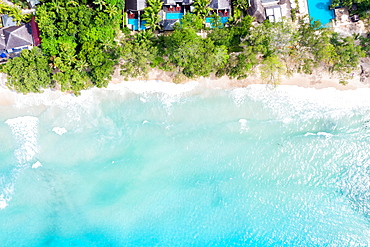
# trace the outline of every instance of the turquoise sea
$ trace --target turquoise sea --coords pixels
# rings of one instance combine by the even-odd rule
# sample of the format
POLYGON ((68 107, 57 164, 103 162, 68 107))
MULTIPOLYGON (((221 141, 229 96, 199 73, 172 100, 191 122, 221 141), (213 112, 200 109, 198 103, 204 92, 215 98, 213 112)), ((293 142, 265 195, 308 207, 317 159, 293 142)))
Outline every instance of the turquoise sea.
POLYGON ((195 83, 179 85, 154 82, 129 82, 103 89, 84 92, 78 97, 49 91, 42 95, 14 95, 9 98, 14 104, 0 107, 0 246, 256 246, 370 246, 370 89, 339 91, 330 88, 318 90, 287 86, 270 87, 259 85, 230 90, 205 88, 195 83))

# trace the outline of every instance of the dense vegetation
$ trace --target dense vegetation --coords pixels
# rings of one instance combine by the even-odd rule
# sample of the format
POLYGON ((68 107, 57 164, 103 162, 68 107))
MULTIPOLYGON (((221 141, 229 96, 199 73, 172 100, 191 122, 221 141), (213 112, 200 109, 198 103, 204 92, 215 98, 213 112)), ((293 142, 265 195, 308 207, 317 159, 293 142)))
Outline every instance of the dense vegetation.
POLYGON ((121 61, 120 72, 126 78, 145 77, 152 67, 174 72, 174 82, 180 82, 187 78, 196 78, 200 76, 208 76, 213 73, 217 76, 227 75, 232 78, 242 79, 254 74, 259 76, 268 83, 277 84, 283 75, 290 75, 295 72, 311 74, 318 67, 339 75, 344 79, 358 65, 359 59, 369 53, 369 39, 361 38, 361 46, 356 45, 357 36, 342 37, 329 29, 323 28, 319 22, 308 23, 299 19, 295 22, 285 19, 281 22, 275 23, 265 22, 259 25, 252 25, 253 18, 245 14, 244 0, 235 1, 236 13, 226 27, 214 16, 213 29, 205 28, 205 17, 209 11, 207 7, 209 0, 195 0, 195 14, 186 14, 172 33, 156 34, 160 18, 158 14, 162 2, 158 0, 148 0, 148 5, 143 16, 146 21, 147 30, 133 34, 124 28, 121 33, 123 0, 44 0, 37 10, 37 21, 40 27, 42 40, 41 50, 37 48, 22 53, 21 57, 10 60, 1 70, 9 74, 9 87, 21 92, 40 92, 42 88, 60 86, 61 90, 77 93, 81 90, 95 86, 100 87, 106 86, 116 65, 121 61))
MULTIPOLYGON (((22 80, 27 74, 28 69, 16 71, 9 68, 14 67, 28 67, 31 61, 23 56, 19 59, 11 59, 3 69, 9 74, 10 78, 16 89, 23 92, 40 90, 36 86, 44 87, 52 85, 56 83, 60 85, 61 90, 77 93, 81 90, 94 86, 101 87, 106 86, 114 69, 114 67, 118 62, 119 55, 117 42, 114 40, 119 30, 122 23, 122 12, 123 6, 121 0, 97 0, 93 1, 83 0, 76 1, 64 0, 53 1, 45 0, 37 9, 37 13, 36 20, 40 28, 42 41, 41 49, 44 55, 47 59, 47 63, 38 64, 36 70, 46 71, 45 66, 52 69, 52 73, 48 74, 50 83, 38 83, 37 80, 22 80), (33 83, 36 85, 28 85, 33 83)), ((44 77, 45 73, 40 73, 44 77)))
POLYGON ((50 59, 50 63, 54 71, 52 79, 56 82, 60 84, 63 91, 70 91, 77 92, 83 89, 93 86, 101 87, 106 86, 116 64, 118 60, 117 45, 114 39, 121 23, 122 1, 118 0, 97 0, 93 1, 81 0, 77 1, 63 0, 56 1, 45 1, 37 10, 37 19, 41 32, 42 44, 41 46, 43 51, 50 59))
POLYGON ((165 70, 175 72, 177 78, 195 78, 201 76, 209 76, 212 72, 219 76, 226 75, 233 78, 241 79, 257 72, 258 67, 259 74, 265 81, 273 84, 278 83, 282 75, 290 75, 295 72, 311 74, 315 68, 321 67, 330 72, 338 74, 344 78, 358 65, 359 59, 365 55, 361 47, 355 45, 355 37, 342 37, 326 28, 322 28, 320 23, 316 22, 311 24, 300 20, 297 27, 292 21, 286 20, 276 23, 265 22, 257 26, 252 25, 252 17, 248 16, 228 27, 202 31, 208 35, 204 38, 197 34, 203 27, 201 17, 187 13, 173 32, 167 35, 158 36, 152 35, 150 31, 139 33, 133 36, 127 35, 122 47, 131 47, 123 50, 122 58, 129 58, 122 66, 121 74, 127 77, 145 76, 151 66, 165 70))
POLYGON ((24 50, 20 57, 15 57, 3 67, 3 72, 11 75, 8 79, 8 87, 15 90, 19 92, 25 93, 32 92, 37 93, 41 92, 41 88, 45 88, 53 86, 51 80, 50 81, 51 70, 49 66, 47 57, 43 55, 40 49, 36 47, 31 50, 24 50))

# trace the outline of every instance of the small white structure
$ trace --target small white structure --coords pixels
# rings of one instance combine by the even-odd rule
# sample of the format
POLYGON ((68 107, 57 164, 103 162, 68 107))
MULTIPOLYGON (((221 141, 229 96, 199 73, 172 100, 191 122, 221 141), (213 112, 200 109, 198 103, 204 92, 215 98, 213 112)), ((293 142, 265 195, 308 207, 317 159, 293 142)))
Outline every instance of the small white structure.
POLYGON ((278 5, 279 1, 280 0, 261 0, 262 6, 266 8, 267 7, 274 6, 278 5))
POLYGON ((271 21, 269 22, 278 22, 282 20, 282 14, 281 7, 279 5, 275 5, 277 6, 268 7, 265 9, 266 13, 266 17, 271 21))

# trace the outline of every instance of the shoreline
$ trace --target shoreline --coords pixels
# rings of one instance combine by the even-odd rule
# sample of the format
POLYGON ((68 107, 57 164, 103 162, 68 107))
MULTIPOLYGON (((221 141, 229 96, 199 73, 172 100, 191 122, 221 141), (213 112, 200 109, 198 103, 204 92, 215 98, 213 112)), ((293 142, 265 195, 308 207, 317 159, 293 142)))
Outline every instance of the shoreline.
MULTIPOLYGON (((361 62, 356 70, 352 71, 351 78, 345 80, 349 83, 345 85, 338 82, 342 79, 337 75, 329 74, 329 73, 319 68, 314 71, 312 75, 295 73, 291 77, 283 76, 281 82, 275 86, 284 85, 292 85, 305 88, 313 88, 317 89, 330 88, 334 88, 338 90, 354 90, 360 88, 370 88, 370 78, 364 78, 365 80, 361 83, 362 72, 363 74, 362 67, 369 68, 366 72, 370 74, 370 62, 370 58, 364 58, 361 62)), ((267 84, 261 80, 261 79, 254 75, 242 80, 229 78, 227 75, 219 78, 214 75, 214 74, 209 77, 200 77, 196 79, 188 79, 178 84, 185 84, 192 81, 196 81, 206 88, 213 88, 230 89, 247 87, 247 86, 255 84, 267 84)), ((174 73, 152 68, 146 77, 133 78, 129 78, 128 81, 132 81, 145 80, 150 81, 155 80, 173 83, 174 73)), ((112 76, 110 83, 114 84, 123 83, 125 82, 124 77, 119 75, 119 69, 116 69, 114 74, 112 76)))
MULTIPOLYGON (((174 76, 174 72, 168 72, 157 69, 151 69, 151 70, 146 77, 130 78, 126 82, 119 72, 118 66, 107 86, 120 84, 124 86, 125 82, 131 85, 133 81, 161 81, 167 87, 172 84, 175 85, 189 85, 193 82, 197 82, 202 87, 209 89, 221 89, 230 90, 238 88, 244 88, 256 84, 270 85, 263 82, 262 80, 255 76, 251 76, 245 79, 240 80, 234 79, 224 76, 219 78, 214 75, 207 77, 202 77, 195 79, 188 79, 180 83, 175 84, 172 79, 174 76)), ((362 69, 358 69, 352 72, 353 76, 348 81, 348 85, 343 85, 339 83, 340 78, 338 76, 327 74, 329 73, 317 70, 311 75, 296 73, 289 77, 282 77, 281 83, 277 84, 276 86, 272 85, 272 87, 287 86, 295 86, 303 88, 309 88, 320 89, 333 88, 340 91, 354 90, 364 88, 370 88, 370 78, 366 78, 362 83, 360 80, 362 69)), ((5 84, 6 82, 6 75, 0 72, 0 106, 7 106, 14 105, 19 98, 33 97, 34 93, 30 93, 26 95, 21 94, 7 88, 5 84)), ((40 98, 45 98, 45 100, 53 100, 63 96, 64 95, 71 95, 67 92, 62 92, 56 89, 49 89, 42 93, 40 98), (51 94, 50 92, 55 92, 51 94)), ((362 64, 366 63, 370 64, 369 57, 362 64)), ((44 100, 39 99, 40 103, 44 100)))

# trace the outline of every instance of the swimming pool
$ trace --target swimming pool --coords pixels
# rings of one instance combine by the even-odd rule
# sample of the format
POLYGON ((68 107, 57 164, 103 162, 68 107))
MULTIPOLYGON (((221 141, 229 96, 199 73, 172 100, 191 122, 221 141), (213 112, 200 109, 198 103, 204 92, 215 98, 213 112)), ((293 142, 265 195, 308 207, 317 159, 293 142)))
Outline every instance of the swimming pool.
MULTIPOLYGON (((210 23, 210 27, 213 28, 212 22, 214 18, 212 17, 207 17, 206 19, 206 23, 210 23)), ((229 17, 221 17, 220 20, 221 23, 224 24, 227 22, 229 17)))
MULTIPOLYGON (((128 24, 130 24, 134 27, 133 28, 132 30, 137 31, 139 30, 139 23, 138 19, 128 19, 128 24)), ((146 22, 145 21, 141 21, 140 30, 144 30, 146 29, 145 24, 146 22)))
POLYGON ((183 15, 183 13, 166 13, 166 19, 181 19, 183 15))
POLYGON ((320 20, 323 26, 327 24, 331 21, 330 20, 334 18, 334 11, 329 9, 329 5, 331 4, 331 0, 307 0, 308 4, 309 13, 310 17, 314 19, 315 20, 320 20))

